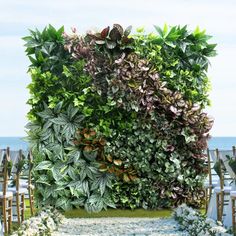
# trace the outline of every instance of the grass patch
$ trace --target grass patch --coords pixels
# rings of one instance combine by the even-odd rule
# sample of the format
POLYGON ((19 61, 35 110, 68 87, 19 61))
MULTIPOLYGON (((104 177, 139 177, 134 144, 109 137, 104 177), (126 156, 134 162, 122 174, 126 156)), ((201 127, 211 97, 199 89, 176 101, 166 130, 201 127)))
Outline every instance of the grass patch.
POLYGON ((26 198, 25 203, 26 208, 24 213, 25 219, 29 219, 31 216, 30 206, 29 199, 27 199, 26 198))
POLYGON ((64 214, 66 218, 91 218, 110 217, 144 217, 153 218, 170 217, 172 213, 172 210, 168 209, 160 210, 146 210, 142 209, 130 210, 124 209, 126 210, 116 209, 109 209, 106 211, 102 211, 98 213, 89 213, 85 211, 87 210, 81 209, 72 209, 74 210, 67 211, 62 214, 64 214))
MULTIPOLYGON (((25 220, 29 219, 31 216, 30 207, 29 209, 30 204, 29 203, 29 199, 26 199, 25 201, 25 205, 26 207, 24 213, 25 220)), ((20 226, 17 222, 12 222, 12 226, 11 230, 12 232, 17 231, 20 226)))

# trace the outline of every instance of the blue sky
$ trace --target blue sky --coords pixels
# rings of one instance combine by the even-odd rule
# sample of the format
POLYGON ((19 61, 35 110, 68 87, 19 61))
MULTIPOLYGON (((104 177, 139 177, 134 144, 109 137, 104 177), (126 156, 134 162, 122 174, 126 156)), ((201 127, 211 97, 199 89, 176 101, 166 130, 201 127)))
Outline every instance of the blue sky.
POLYGON ((95 0, 91 1, 79 0, 43 0, 39 1, 25 0, 0 0, 0 106, 1 110, 0 115, 0 136, 25 136, 24 127, 27 122, 26 115, 29 108, 26 104, 27 99, 29 96, 26 86, 30 83, 30 79, 26 72, 29 64, 24 52, 22 37, 28 34, 28 28, 32 29, 37 28, 41 29, 49 23, 57 27, 64 25, 67 31, 70 31, 70 27, 74 26, 82 33, 89 29, 101 28, 114 23, 119 23, 125 26, 132 25, 135 27, 144 26, 149 31, 153 31, 153 24, 163 26, 164 22, 170 25, 188 25, 191 30, 197 26, 208 31, 206 32, 214 36, 212 42, 217 43, 218 56, 210 60, 212 65, 208 72, 212 82, 212 89, 210 96, 212 103, 212 107, 208 108, 207 112, 215 118, 215 123, 211 133, 214 136, 236 136, 236 78, 234 70, 236 67, 235 63, 236 51, 236 1, 232 0, 221 1, 217 0, 134 0, 121 0, 117 1, 107 0, 95 0))

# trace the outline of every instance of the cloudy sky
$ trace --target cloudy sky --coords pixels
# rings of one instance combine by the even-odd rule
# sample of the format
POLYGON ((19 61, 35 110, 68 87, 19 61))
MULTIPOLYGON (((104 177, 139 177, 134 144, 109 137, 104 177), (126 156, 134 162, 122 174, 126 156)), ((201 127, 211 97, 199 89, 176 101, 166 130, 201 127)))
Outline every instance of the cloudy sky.
POLYGON ((236 55, 236 1, 234 0, 158 0, 121 0, 117 1, 107 0, 42 0, 38 1, 26 0, 0 0, 0 106, 1 110, 0 115, 0 136, 25 136, 24 127, 27 122, 26 115, 29 108, 26 104, 27 99, 29 96, 26 86, 30 83, 30 79, 26 72, 29 64, 24 52, 22 37, 27 35, 29 27, 32 29, 37 28, 41 29, 49 23, 56 27, 64 26, 68 32, 73 25, 82 33, 91 28, 101 28, 114 23, 119 23, 125 26, 132 25, 135 27, 145 26, 148 31, 153 31, 153 24, 162 26, 165 22, 169 25, 188 25, 191 30, 197 26, 208 31, 207 33, 214 36, 212 42, 217 43, 218 56, 210 60, 212 65, 208 72, 212 82, 212 90, 210 96, 213 105, 208 109, 208 113, 215 118, 215 123, 211 133, 214 136, 236 136, 236 81, 234 69, 236 69, 235 59, 236 55))

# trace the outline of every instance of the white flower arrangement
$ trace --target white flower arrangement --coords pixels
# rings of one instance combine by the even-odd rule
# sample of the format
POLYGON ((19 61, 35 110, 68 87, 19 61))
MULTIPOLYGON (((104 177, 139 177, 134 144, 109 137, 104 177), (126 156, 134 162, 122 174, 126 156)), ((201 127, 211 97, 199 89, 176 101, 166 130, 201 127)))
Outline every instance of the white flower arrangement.
POLYGON ((175 219, 178 223, 181 230, 185 230, 190 234, 188 235, 209 236, 230 236, 230 234, 228 234, 226 229, 222 226, 221 222, 216 222, 212 219, 204 217, 200 213, 184 204, 183 204, 177 208, 174 212, 173 215, 175 219))
POLYGON ((50 236, 53 231, 57 230, 58 227, 60 223, 62 223, 64 216, 55 209, 51 207, 47 207, 47 209, 43 209, 38 215, 27 220, 23 222, 18 231, 13 234, 12 236, 50 236))

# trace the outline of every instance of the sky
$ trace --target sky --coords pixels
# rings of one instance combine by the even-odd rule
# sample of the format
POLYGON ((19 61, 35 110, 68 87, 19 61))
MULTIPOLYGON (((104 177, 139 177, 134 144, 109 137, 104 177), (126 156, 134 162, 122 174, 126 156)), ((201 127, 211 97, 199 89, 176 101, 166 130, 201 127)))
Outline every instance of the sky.
POLYGON ((214 125, 211 131, 211 136, 236 136, 236 76, 234 70, 236 66, 235 62, 236 52, 236 0, 230 0, 124 0, 115 1, 109 0, 42 0, 38 1, 26 0, 0 0, 0 109, 0 136, 25 136, 25 126, 27 122, 26 115, 30 108, 26 103, 29 96, 27 86, 30 82, 30 78, 27 73, 27 69, 29 62, 24 52, 23 42, 21 38, 29 34, 28 29, 43 29, 46 25, 51 24, 56 27, 64 25, 67 32, 70 32, 70 27, 76 27, 81 34, 90 29, 101 29, 114 23, 118 23, 124 26, 133 25, 134 28, 144 26, 149 31, 154 31, 153 25, 163 26, 165 23, 169 25, 188 25, 188 28, 192 30, 198 26, 202 29, 206 29, 207 33, 213 36, 212 43, 218 43, 217 49, 218 53, 217 57, 211 59, 211 66, 208 73, 212 84, 212 89, 210 93, 210 98, 212 102, 212 106, 206 109, 210 116, 214 117, 215 121, 214 125))

